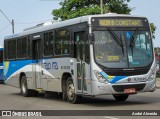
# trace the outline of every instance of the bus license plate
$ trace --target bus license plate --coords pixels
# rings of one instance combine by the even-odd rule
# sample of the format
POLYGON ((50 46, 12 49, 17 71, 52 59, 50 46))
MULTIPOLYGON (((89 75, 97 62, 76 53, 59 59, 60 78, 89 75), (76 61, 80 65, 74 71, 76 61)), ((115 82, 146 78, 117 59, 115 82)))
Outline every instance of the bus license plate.
POLYGON ((128 94, 132 93, 135 93, 136 92, 135 88, 131 88, 127 89, 124 89, 124 93, 128 94))

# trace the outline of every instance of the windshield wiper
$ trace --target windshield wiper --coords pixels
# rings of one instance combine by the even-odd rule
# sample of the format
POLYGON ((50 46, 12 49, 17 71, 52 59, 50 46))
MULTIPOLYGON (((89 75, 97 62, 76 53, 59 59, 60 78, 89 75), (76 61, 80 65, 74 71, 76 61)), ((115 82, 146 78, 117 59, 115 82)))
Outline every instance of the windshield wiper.
POLYGON ((133 57, 133 48, 135 40, 135 37, 133 36, 131 36, 130 46, 132 55, 133 57))
POLYGON ((116 42, 122 49, 123 54, 124 56, 124 50, 122 40, 121 36, 120 38, 119 38, 116 33, 109 28, 107 28, 109 32, 112 37, 116 42))

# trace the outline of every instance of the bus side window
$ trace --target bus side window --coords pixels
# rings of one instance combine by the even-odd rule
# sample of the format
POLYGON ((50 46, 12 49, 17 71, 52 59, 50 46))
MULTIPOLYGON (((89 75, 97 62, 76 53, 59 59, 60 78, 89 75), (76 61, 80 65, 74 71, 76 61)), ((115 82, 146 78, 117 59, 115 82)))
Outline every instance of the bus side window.
POLYGON ((4 58, 6 61, 7 57, 8 45, 8 41, 5 40, 4 43, 4 52, 3 56, 4 54, 4 58))
POLYGON ((28 44, 27 42, 28 48, 28 56, 27 54, 28 58, 30 58, 32 57, 31 46, 31 41, 29 36, 28 39, 28 44))
POLYGON ((45 33, 44 36, 44 56, 48 56, 48 50, 49 42, 48 39, 49 41, 48 37, 48 33, 45 33))
POLYGON ((55 39, 55 53, 56 55, 60 55, 69 54, 70 52, 70 47, 71 49, 70 44, 70 31, 67 29, 63 29, 56 31, 56 32, 55 36, 56 34, 55 39))
POLYGON ((25 37, 17 39, 17 58, 26 58, 27 56, 27 51, 28 49, 27 44, 28 40, 27 37, 25 37))
POLYGON ((7 52, 8 59, 15 59, 16 57, 16 40, 14 38, 13 40, 9 40, 8 43, 8 54, 7 52))
POLYGON ((49 54, 52 55, 53 55, 53 49, 54 41, 53 36, 53 32, 50 32, 49 35, 49 54))
POLYGON ((45 33, 44 36, 44 56, 49 56, 53 55, 53 42, 54 44, 53 37, 53 32, 47 32, 49 33, 45 33))

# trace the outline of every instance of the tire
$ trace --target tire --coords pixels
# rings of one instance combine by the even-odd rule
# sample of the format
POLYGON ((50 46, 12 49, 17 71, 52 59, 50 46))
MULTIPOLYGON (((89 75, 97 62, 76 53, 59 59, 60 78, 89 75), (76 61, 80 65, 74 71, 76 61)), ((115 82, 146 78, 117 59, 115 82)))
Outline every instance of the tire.
POLYGON ((117 94, 112 96, 114 97, 116 101, 124 101, 128 99, 129 95, 123 94, 117 94))
POLYGON ((21 94, 25 97, 33 96, 37 96, 38 94, 38 92, 34 90, 28 89, 27 83, 26 76, 22 76, 21 79, 21 94))
POLYGON ((80 99, 80 96, 76 95, 75 93, 75 89, 72 78, 68 78, 66 82, 66 95, 68 102, 69 102, 73 104, 79 103, 80 99))
POLYGON ((67 100, 66 91, 63 91, 62 93, 62 97, 63 101, 66 101, 67 100))
POLYGON ((62 86, 62 97, 63 101, 66 101, 67 100, 66 91, 66 81, 65 81, 62 86))

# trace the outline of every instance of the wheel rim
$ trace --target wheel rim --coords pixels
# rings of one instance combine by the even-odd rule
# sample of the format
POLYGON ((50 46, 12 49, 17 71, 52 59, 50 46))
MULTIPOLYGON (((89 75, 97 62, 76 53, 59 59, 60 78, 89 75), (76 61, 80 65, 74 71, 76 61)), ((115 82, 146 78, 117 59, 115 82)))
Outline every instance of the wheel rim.
POLYGON ((67 88, 67 96, 69 100, 73 100, 75 96, 75 94, 74 91, 75 93, 74 86, 73 84, 69 84, 67 88))

